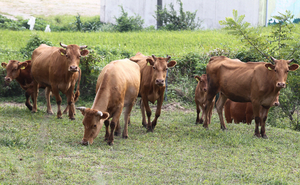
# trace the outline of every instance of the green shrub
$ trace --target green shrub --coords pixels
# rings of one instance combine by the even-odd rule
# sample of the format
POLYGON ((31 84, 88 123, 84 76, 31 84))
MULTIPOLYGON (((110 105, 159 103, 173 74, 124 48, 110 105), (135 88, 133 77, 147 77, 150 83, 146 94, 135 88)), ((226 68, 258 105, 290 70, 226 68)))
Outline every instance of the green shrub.
POLYGON ((183 4, 181 0, 177 0, 177 3, 180 5, 179 14, 178 16, 177 13, 172 3, 169 4, 170 10, 169 10, 165 7, 161 10, 155 11, 156 16, 154 16, 157 21, 158 22, 162 23, 162 24, 160 29, 173 30, 194 30, 201 27, 201 23, 202 21, 198 18, 196 21, 196 15, 197 11, 193 12, 186 11, 185 13, 183 10, 183 4))
POLYGON ((28 42, 27 43, 25 48, 21 48, 20 51, 23 55, 25 59, 31 59, 32 53, 34 50, 42 44, 45 44, 49 46, 53 46, 52 42, 46 40, 42 40, 38 35, 32 35, 28 42))
POLYGON ((116 26, 116 30, 120 32, 135 31, 139 31, 143 29, 144 20, 141 19, 141 16, 137 15, 135 17, 133 16, 128 16, 128 13, 124 11, 123 7, 121 6, 120 5, 121 11, 121 16, 117 18, 115 17, 117 23, 116 26))

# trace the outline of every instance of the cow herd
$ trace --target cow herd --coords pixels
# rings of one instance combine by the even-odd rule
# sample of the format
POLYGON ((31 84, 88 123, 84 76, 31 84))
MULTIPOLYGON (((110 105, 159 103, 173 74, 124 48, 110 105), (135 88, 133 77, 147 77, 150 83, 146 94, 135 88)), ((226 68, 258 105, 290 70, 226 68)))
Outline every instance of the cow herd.
MULTIPOLYGON (((194 77, 198 82, 195 93, 195 100, 197 111, 196 124, 203 124, 206 129, 211 121, 212 111, 215 104, 220 120, 221 129, 226 129, 223 116, 223 110, 225 106, 225 117, 227 122, 246 122, 250 124, 253 118, 255 121, 255 136, 267 138, 265 131, 265 124, 270 106, 279 104, 279 93, 281 89, 286 87, 286 83, 288 72, 296 70, 299 66, 295 64, 289 65, 294 60, 279 60, 272 58, 273 64, 262 62, 250 62, 244 63, 237 59, 232 59, 222 56, 217 56, 210 59, 206 69, 206 74, 194 77), (218 92, 219 97, 216 103, 215 98, 218 92), (200 119, 199 115, 202 108, 202 115, 200 119)), ((128 138, 128 127, 131 111, 138 96, 141 97, 142 124, 146 127, 148 131, 153 132, 161 113, 167 69, 176 66, 176 60, 169 61, 171 57, 146 56, 138 53, 129 59, 112 61, 103 68, 97 80, 95 99, 91 108, 77 107, 83 115, 84 135, 81 143, 85 145, 92 144, 104 124, 106 128, 105 139, 110 146, 114 143, 114 135, 121 135, 120 117, 124 106, 124 126, 122 134, 122 138, 128 138), (151 122, 151 110, 148 102, 153 103, 158 102, 154 118, 151 122)), ((37 111, 37 97, 39 88, 45 88, 48 114, 53 114, 50 102, 50 94, 54 95, 58 106, 57 118, 62 118, 60 91, 67 96, 67 107, 63 113, 69 113, 69 119, 75 120, 75 103, 79 96, 79 88, 81 73, 79 66, 80 58, 89 54, 87 46, 67 45, 60 43, 60 47, 51 47, 44 44, 35 49, 32 55, 32 59, 24 62, 19 62, 11 59, 8 63, 1 63, 2 67, 6 68, 7 74, 4 80, 8 83, 15 79, 25 91, 26 100, 25 104, 33 113, 37 111), (33 102, 33 107, 29 101, 30 96, 33 102), (76 93, 73 92, 77 83, 76 93)))

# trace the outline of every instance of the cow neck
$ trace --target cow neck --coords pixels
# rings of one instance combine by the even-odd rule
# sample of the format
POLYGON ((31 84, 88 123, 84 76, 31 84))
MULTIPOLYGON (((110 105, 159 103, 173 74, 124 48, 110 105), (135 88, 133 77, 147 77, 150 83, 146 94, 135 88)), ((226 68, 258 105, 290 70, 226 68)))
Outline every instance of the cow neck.
POLYGON ((98 88, 95 98, 93 103, 92 108, 93 109, 104 112, 107 112, 109 102, 110 98, 110 93, 109 88, 107 88, 109 84, 109 80, 105 74, 104 77, 101 82, 102 82, 98 88))
MULTIPOLYGON (((16 81, 23 87, 21 88, 25 88, 26 85, 31 83, 32 81, 32 79, 31 78, 27 76, 27 74, 25 70, 28 70, 26 69, 23 70, 19 69, 20 71, 18 77, 17 76, 16 81)), ((28 75, 30 76, 29 73, 28 75)))

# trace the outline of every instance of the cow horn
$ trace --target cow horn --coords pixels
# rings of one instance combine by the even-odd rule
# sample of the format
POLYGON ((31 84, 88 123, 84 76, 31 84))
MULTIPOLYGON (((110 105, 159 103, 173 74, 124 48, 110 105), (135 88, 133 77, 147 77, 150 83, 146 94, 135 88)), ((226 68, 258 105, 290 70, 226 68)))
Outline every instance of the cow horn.
POLYGON ((82 45, 84 46, 80 46, 80 49, 84 49, 88 47, 87 45, 82 45))
POLYGON ((286 62, 289 64, 293 61, 295 60, 293 59, 289 60, 286 62))
POLYGON ((155 61, 156 59, 156 57, 153 53, 152 56, 155 61))
POLYGON ((100 110, 99 112, 98 110, 97 115, 102 116, 103 116, 103 114, 100 110))
POLYGON ((170 58, 171 60, 171 56, 167 55, 167 62, 170 58))
POLYGON ((63 44, 60 42, 60 46, 64 48, 67 48, 67 45, 63 44))
POLYGON ((273 57, 271 57, 272 61, 276 62, 274 61, 276 60, 278 60, 273 57))
POLYGON ((85 111, 86 107, 76 107, 76 109, 81 111, 85 111))

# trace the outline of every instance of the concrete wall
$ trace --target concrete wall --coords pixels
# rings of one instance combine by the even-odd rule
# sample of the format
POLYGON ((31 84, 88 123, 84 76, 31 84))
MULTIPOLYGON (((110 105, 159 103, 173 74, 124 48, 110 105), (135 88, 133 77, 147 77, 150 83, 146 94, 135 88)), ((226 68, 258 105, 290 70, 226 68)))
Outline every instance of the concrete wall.
MULTIPOLYGON (((203 20, 202 27, 206 29, 215 29, 220 28, 219 21, 221 20, 225 20, 225 17, 232 17, 232 10, 234 9, 238 10, 238 15, 245 15, 245 21, 249 22, 252 26, 265 25, 266 17, 266 2, 268 1, 268 20, 274 15, 278 15, 278 11, 284 13, 286 9, 290 9, 293 13, 300 14, 300 0, 182 0, 183 6, 183 10, 193 12, 197 11, 197 17, 203 20)), ((140 15, 144 21, 144 26, 147 27, 152 25, 156 27, 156 21, 153 16, 157 8, 156 5, 158 0, 101 0, 100 5, 100 18, 102 22, 116 23, 115 17, 119 17, 121 13, 119 5, 122 5, 125 11, 128 12, 129 16, 140 15)), ((162 0, 163 6, 169 9, 169 4, 172 3, 177 11, 179 6, 176 0, 162 0)))

